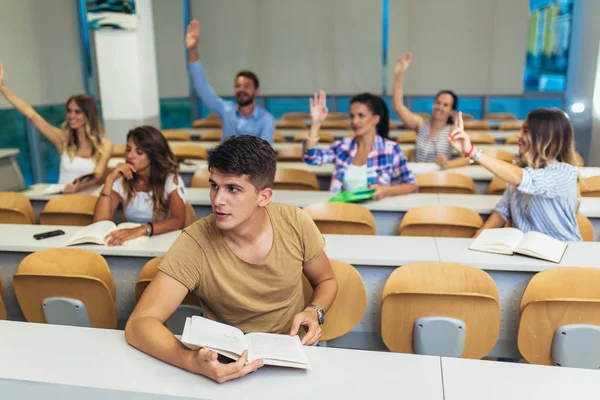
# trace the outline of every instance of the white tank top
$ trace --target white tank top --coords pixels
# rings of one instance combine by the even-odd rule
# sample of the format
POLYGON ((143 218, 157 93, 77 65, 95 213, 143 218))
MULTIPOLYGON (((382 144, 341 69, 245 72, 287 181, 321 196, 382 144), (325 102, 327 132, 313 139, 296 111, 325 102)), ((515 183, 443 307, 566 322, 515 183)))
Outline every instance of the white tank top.
POLYGON ((367 188, 367 168, 366 164, 359 166, 354 165, 350 164, 347 169, 345 173, 343 185, 343 190, 348 191, 355 191, 367 188))
POLYGON ((76 156, 71 161, 66 151, 61 154, 61 157, 59 179, 59 184, 66 184, 71 182, 77 178, 83 175, 89 174, 94 172, 96 165, 92 158, 84 158, 76 156))

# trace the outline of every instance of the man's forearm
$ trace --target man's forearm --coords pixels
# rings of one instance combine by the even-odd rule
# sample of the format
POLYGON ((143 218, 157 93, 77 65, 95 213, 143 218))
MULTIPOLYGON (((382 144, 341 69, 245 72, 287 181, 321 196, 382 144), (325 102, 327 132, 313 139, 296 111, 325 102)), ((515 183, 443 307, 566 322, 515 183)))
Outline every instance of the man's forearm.
POLYGON ((197 48, 191 48, 193 49, 188 49, 188 61, 189 63, 193 63, 199 61, 199 53, 197 48))
POLYGON ((330 308, 336 296, 338 288, 337 281, 334 279, 329 279, 320 283, 315 287, 309 304, 313 304, 317 305, 322 308, 326 312, 330 308))

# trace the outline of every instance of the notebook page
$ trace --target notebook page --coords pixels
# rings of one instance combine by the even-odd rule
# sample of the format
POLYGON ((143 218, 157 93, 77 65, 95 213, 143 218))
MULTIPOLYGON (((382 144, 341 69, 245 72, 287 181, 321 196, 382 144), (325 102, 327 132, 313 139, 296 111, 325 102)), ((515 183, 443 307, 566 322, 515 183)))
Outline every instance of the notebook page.
POLYGON ((478 237, 474 240, 469 249, 483 251, 500 252, 508 254, 512 254, 515 248, 517 248, 523 237, 523 233, 519 230, 515 228, 498 228, 494 229, 486 229, 481 232, 478 237))
POLYGON ((561 241, 539 232, 530 231, 525 235, 517 250, 525 254, 535 256, 535 257, 547 259, 554 262, 560 262, 561 259, 565 251, 567 245, 561 241))
POLYGON ((50 184, 43 192, 43 194, 57 194, 61 193, 64 189, 66 185, 62 184, 50 184))
POLYGON ((269 359, 285 361, 289 361, 302 364, 308 364, 309 362, 306 356, 304 349, 298 336, 292 336, 280 334, 256 333, 251 333, 246 335, 249 346, 248 360, 251 362, 257 359, 269 359))

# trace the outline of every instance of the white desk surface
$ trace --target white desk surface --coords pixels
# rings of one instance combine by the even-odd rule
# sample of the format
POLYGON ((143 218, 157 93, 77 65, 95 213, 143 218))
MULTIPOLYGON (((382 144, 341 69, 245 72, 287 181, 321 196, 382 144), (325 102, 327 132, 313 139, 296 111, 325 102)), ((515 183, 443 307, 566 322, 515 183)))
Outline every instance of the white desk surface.
POLYGON ((442 357, 442 365, 445 400, 498 400, 519 399, 535 400, 600 399, 600 371, 513 363, 450 358, 442 357))
POLYGON ((11 157, 18 155, 20 153, 19 149, 15 148, 0 148, 0 159, 11 157))
POLYGON ((440 261, 466 264, 480 268, 487 271, 505 271, 538 272, 558 267, 578 266, 583 267, 600 267, 600 242, 568 242, 568 247, 560 263, 554 263, 531 257, 516 254, 511 256, 470 250, 468 248, 474 239, 466 238, 435 238, 440 261))
MULTIPOLYGON (((32 185, 26 189, 20 192, 22 194, 31 200, 39 200, 41 201, 50 199, 61 195, 63 194, 54 194, 50 195, 48 194, 44 194, 44 190, 53 184, 41 183, 37 183, 32 185)), ((95 186, 79 192, 77 194, 87 194, 98 195, 100 192, 101 186, 95 186)))
POLYGON ((0 378, 61 384, 207 399, 229 399, 233 398, 258 399, 381 398, 395 397, 409 399, 443 400, 440 358, 383 352, 375 352, 325 348, 305 348, 312 367, 309 371, 272 367, 264 367, 241 379, 219 384, 159 361, 127 345, 122 331, 5 321, 0 321, 0 378))
MULTIPOLYGON (((65 247, 71 237, 82 227, 70 226, 28 225, 14 225, 0 224, 0 251, 9 252, 34 252, 40 250, 54 248, 65 247), (32 235, 59 229, 63 230, 66 234, 36 241, 32 235)), ((91 244, 72 246, 75 248, 82 248, 94 251, 104 256, 152 257, 164 255, 171 245, 179 235, 181 231, 174 231, 154 236, 149 238, 146 242, 112 247, 91 244)))

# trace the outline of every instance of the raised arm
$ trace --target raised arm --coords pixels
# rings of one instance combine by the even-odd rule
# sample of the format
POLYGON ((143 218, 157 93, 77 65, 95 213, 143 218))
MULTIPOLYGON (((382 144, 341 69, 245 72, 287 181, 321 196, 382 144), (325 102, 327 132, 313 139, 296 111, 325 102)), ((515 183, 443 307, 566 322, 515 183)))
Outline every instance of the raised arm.
POLYGON ((50 124, 36 112, 34 108, 18 96, 7 87, 6 87, 4 79, 4 68, 2 63, 0 61, 0 92, 6 99, 12 105, 26 118, 33 124, 35 128, 47 138, 57 149, 61 153, 63 152, 64 142, 64 135, 60 128, 55 127, 50 124))
POLYGON ((259 137, 265 140, 271 144, 273 144, 274 140, 275 125, 275 121, 273 117, 269 112, 262 118, 261 125, 262 123, 260 134, 259 132, 259 137))
POLYGON ((337 141, 325 149, 320 149, 316 147, 319 140, 319 133, 321 124, 326 118, 328 114, 328 110, 326 104, 326 94, 323 90, 314 94, 314 97, 310 99, 311 128, 307 139, 303 141, 303 160, 310 165, 323 165, 332 163, 335 159, 335 148, 339 145, 340 141, 337 141))
POLYGON ((403 80, 404 74, 408 68, 412 60, 412 53, 407 53, 406 55, 398 58, 396 64, 394 72, 393 103, 394 110, 398 116, 403 122, 407 130, 410 129, 418 130, 423 124, 424 120, 419 116, 411 112, 403 103, 403 80))
POLYGON ((199 56, 198 47, 200 32, 199 22, 194 19, 188 24, 185 42, 188 52, 189 71, 195 91, 200 98, 207 106, 210 109, 216 113, 221 117, 224 112, 226 102, 216 94, 207 81, 201 64, 199 60, 199 56))

